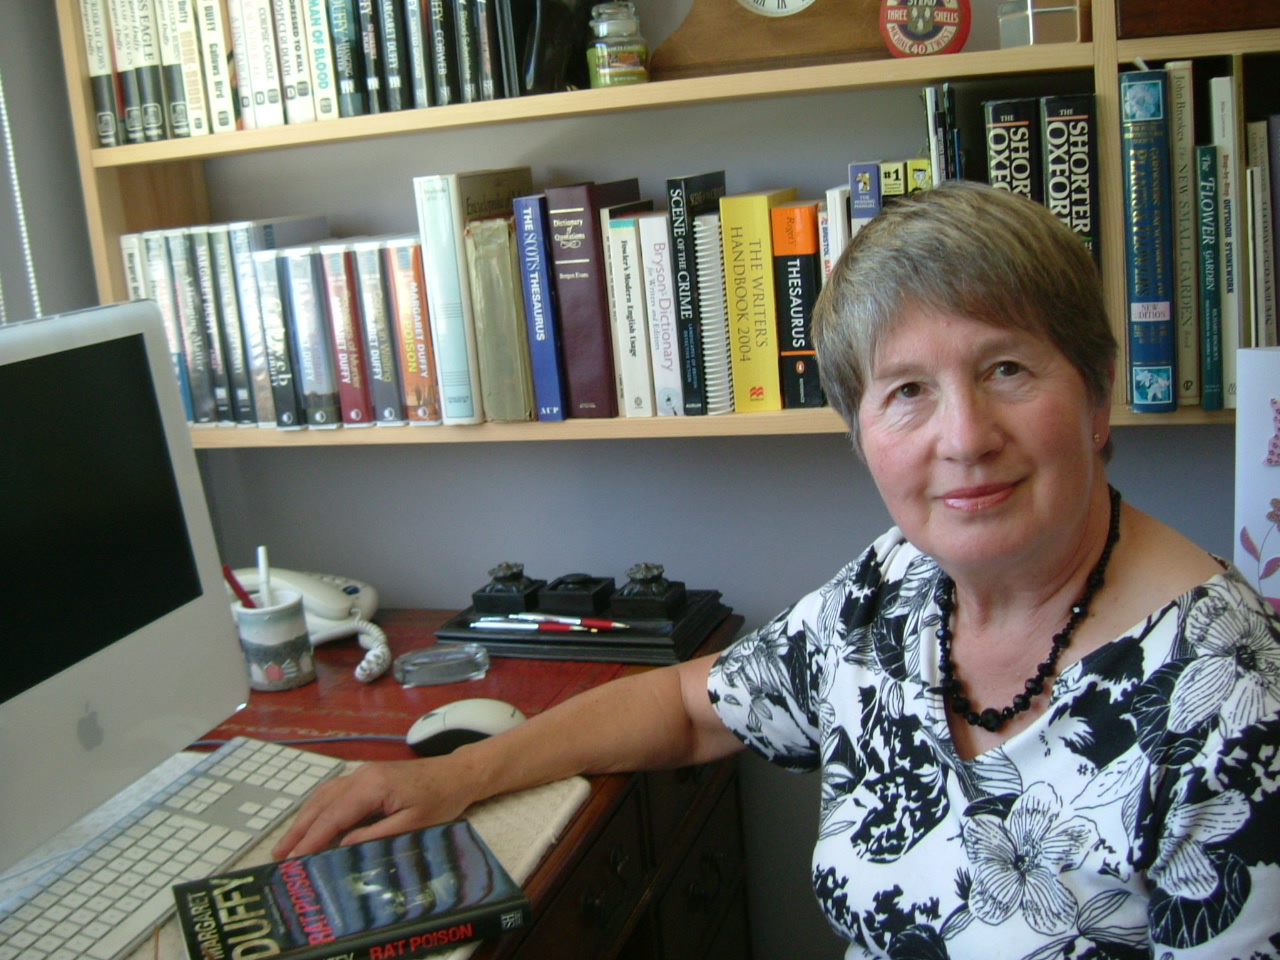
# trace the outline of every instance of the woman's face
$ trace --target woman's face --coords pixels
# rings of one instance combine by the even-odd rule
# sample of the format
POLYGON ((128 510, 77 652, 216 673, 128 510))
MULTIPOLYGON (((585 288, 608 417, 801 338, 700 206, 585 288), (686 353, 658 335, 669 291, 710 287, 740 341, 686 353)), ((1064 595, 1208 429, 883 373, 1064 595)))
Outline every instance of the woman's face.
POLYGON ((1053 344, 1032 334, 922 308, 912 308, 880 344, 858 412, 863 453, 888 510, 908 539, 953 574, 990 572, 997 565, 1052 559, 1055 544, 1068 551, 1083 524, 1093 486, 1104 479, 1099 452, 1108 435, 1108 406, 1094 406, 1078 372, 1053 344))

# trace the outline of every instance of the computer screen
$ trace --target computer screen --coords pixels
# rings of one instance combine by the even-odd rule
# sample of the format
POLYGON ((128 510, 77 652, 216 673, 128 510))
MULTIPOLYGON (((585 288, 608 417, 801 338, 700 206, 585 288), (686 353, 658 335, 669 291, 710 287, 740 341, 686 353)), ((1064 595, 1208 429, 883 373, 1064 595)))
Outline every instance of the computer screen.
POLYGON ((158 311, 151 302, 120 304, 0 328, 0 598, 5 612, 0 621, 0 829, 0 874, 24 854, 229 716, 248 698, 245 672, 221 576, 212 527, 158 311))

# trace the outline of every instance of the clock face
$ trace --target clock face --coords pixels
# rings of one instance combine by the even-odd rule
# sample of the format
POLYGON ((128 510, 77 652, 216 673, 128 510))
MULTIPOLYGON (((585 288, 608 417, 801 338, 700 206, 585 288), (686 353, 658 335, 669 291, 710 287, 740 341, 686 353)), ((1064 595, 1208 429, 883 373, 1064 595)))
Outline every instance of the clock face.
POLYGON ((751 12, 770 17, 784 17, 800 12, 811 6, 817 0, 738 0, 739 4, 751 12))

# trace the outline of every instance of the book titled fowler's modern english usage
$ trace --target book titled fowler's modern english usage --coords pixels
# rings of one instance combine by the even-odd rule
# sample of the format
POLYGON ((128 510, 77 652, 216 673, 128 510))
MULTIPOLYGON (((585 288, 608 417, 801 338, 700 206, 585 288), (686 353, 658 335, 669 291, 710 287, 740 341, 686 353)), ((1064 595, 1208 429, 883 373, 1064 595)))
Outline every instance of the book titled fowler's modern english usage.
POLYGON ((409 960, 448 947, 488 938, 527 926, 531 916, 528 900, 471 825, 463 820, 235 871, 173 887, 179 922, 190 959, 275 956, 281 960, 317 960, 339 956, 353 960, 409 960))

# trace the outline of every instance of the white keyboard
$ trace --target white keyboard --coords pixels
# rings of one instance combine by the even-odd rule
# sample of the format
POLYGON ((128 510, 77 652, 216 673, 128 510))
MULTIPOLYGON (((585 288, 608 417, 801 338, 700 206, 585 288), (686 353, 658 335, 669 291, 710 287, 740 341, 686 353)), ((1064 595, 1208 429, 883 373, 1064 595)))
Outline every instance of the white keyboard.
POLYGON ((342 771, 342 760, 276 744, 237 737, 150 796, 97 837, 74 852, 30 886, 0 906, 0 960, 117 960, 130 952, 175 910, 171 885, 225 871, 291 813, 314 786, 342 771))

